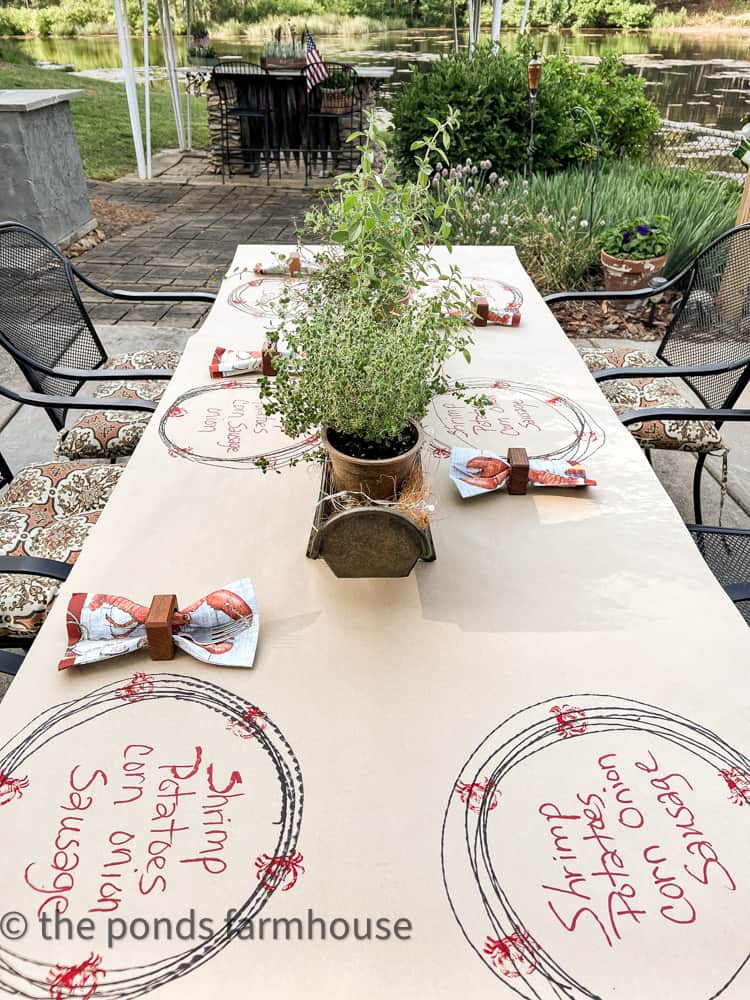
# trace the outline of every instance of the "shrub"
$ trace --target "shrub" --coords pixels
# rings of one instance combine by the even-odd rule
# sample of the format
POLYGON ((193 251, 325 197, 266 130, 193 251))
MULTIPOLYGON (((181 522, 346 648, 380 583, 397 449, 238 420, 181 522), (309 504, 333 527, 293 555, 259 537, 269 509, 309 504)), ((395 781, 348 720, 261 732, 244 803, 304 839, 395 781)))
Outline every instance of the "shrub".
MULTIPOLYGON (((460 125, 453 137, 452 155, 456 160, 491 158, 498 172, 509 174, 524 167, 529 136, 529 110, 526 66, 530 55, 530 44, 523 40, 514 51, 495 53, 484 47, 471 54, 455 52, 437 61, 429 72, 415 72, 392 98, 395 155, 403 175, 414 176, 413 143, 430 129, 430 120, 445 120, 452 106, 460 111, 460 125)), ((587 69, 565 55, 546 58, 538 97, 535 168, 547 171, 566 166, 591 156, 584 143, 589 137, 585 122, 571 119, 571 112, 577 104, 587 108, 596 122, 605 158, 626 156, 637 157, 646 153, 648 138, 660 123, 657 109, 645 95, 641 78, 626 74, 620 61, 615 56, 605 56, 597 66, 587 69)))
POLYGON ((29 34, 36 31, 37 11, 12 7, 0 7, 0 36, 8 36, 29 34))
MULTIPOLYGON (((532 26, 577 27, 581 28, 600 27, 644 28, 651 26, 655 15, 655 5, 648 0, 537 0, 529 9, 529 22, 532 26)), ((513 25, 520 23, 524 5, 523 0, 507 0, 503 8, 503 20, 506 24, 513 25)))
POLYGON ((455 244, 514 244, 524 266, 543 293, 582 287, 594 272, 606 226, 628 217, 667 215, 672 219, 672 245, 665 270, 667 277, 678 273, 713 239, 733 226, 742 191, 735 182, 718 180, 696 172, 670 172, 628 162, 605 165, 598 181, 593 214, 590 202, 591 172, 577 167, 546 176, 535 176, 530 187, 520 178, 500 179, 486 160, 474 174, 472 165, 455 168, 433 183, 438 190, 449 182, 459 188, 460 198, 454 195, 448 216, 455 244))

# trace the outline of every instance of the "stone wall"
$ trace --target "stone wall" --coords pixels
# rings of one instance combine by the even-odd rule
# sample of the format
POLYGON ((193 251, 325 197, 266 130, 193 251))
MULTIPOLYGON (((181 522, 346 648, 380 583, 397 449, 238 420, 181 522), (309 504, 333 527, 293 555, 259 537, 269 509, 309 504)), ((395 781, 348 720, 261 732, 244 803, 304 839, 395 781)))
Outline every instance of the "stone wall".
POLYGON ((17 107, 12 110, 0 109, 0 162, 2 166, 2 183, 0 187, 0 219, 19 221, 42 233, 51 241, 62 246, 69 244, 94 228, 96 224, 89 201, 79 150, 67 100, 30 109, 19 103, 19 92, 14 92, 17 107))

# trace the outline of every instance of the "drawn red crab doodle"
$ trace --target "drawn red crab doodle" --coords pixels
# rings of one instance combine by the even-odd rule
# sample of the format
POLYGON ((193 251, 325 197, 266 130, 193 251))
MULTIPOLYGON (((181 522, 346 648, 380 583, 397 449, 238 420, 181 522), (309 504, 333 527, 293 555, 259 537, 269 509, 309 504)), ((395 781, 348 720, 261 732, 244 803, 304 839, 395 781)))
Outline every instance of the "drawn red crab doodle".
POLYGON ((726 783, 730 794, 730 800, 734 803, 740 806, 746 804, 750 804, 750 774, 735 768, 727 768, 719 770, 719 773, 726 783))
POLYGON ((484 800, 487 799, 487 809, 491 811, 496 808, 501 794, 497 787, 496 783, 485 777, 480 782, 468 783, 458 782, 455 787, 455 792, 459 797, 461 802, 467 805, 469 811, 479 812, 484 800))
POLYGON ((232 732, 241 738, 247 740, 255 738, 258 732, 266 729, 267 723, 265 713, 260 709, 254 706, 249 706, 244 713, 242 719, 231 720, 227 725, 227 730, 232 732))
POLYGON ((283 891, 288 891, 296 885, 299 875, 304 873, 305 869, 302 864, 303 855, 297 851, 287 855, 271 856, 265 853, 256 859, 255 864, 257 870, 256 875, 263 888, 273 891, 281 885, 283 891))
POLYGON ((15 800, 23 797, 23 790, 29 786, 29 782, 28 777, 14 778, 0 771, 0 806, 4 806, 15 800))
POLYGON ((154 687, 154 681, 146 674, 142 672, 136 672, 127 683, 115 691, 116 696, 126 702, 133 703, 143 700, 149 695, 153 693, 154 687))
POLYGON ((51 1000, 65 1000, 74 996, 78 1000, 88 1000, 96 991, 99 985, 99 979, 106 975, 106 971, 100 968, 102 960, 101 955, 96 955, 92 952, 89 957, 79 964, 71 966, 64 966, 56 965, 54 969, 50 970, 47 980, 50 986, 49 993, 51 1000))
POLYGON ((557 728, 558 733, 563 739, 567 738, 585 733, 587 728, 584 710, 580 708, 571 706, 566 703, 561 706, 554 706, 549 710, 550 714, 554 714, 556 718, 557 728))
POLYGON ((484 955, 488 957, 490 965, 501 973, 505 978, 517 978, 531 975, 536 969, 536 964, 533 952, 533 942, 528 932, 519 930, 503 938, 495 938, 487 936, 483 950, 484 955))

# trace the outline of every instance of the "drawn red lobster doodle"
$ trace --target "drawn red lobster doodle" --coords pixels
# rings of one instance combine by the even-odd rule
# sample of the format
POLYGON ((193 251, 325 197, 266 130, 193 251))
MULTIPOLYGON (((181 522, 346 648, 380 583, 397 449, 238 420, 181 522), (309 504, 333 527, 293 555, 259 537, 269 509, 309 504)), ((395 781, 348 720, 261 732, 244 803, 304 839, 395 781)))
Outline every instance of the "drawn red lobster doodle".
POLYGON ((469 783, 457 782, 454 791, 459 797, 461 802, 467 805, 470 811, 479 812, 484 799, 489 796, 487 809, 491 811, 497 807, 500 794, 495 784, 485 777, 479 782, 469 783))
POLYGON ((115 691, 116 696, 126 702, 133 703, 141 701, 154 692, 154 682, 148 675, 143 672, 136 672, 127 683, 115 691))
POLYGON ((567 704, 559 706, 556 705, 549 709, 550 714, 555 714, 558 734, 563 738, 567 738, 585 733, 587 728, 587 724, 585 720, 585 712, 583 709, 571 706, 567 704))
POLYGON ((106 971, 100 968, 102 960, 101 955, 96 955, 92 952, 89 957, 79 964, 71 966, 56 965, 54 969, 50 970, 47 980, 49 984, 49 995, 52 1000, 67 1000, 73 996, 78 1000, 89 1000, 97 990, 100 978, 106 975, 106 971))
POLYGON ((483 952, 489 959, 491 965, 507 978, 515 978, 531 975, 536 969, 532 948, 532 940, 527 932, 519 930, 509 935, 499 939, 487 936, 484 947, 483 952))
POLYGON ((260 709, 254 706, 249 706, 244 713, 242 719, 234 719, 227 723, 227 730, 233 733, 243 739, 247 740, 255 738, 258 732, 265 730, 267 725, 266 718, 266 714, 260 709))
POLYGON ((750 774, 735 768, 728 768, 719 770, 719 775, 723 778, 727 785, 730 795, 730 800, 734 803, 740 806, 746 804, 750 804, 750 774))
POLYGON ((304 873, 305 869, 302 865, 303 857, 301 853, 296 852, 288 855, 271 856, 266 853, 256 859, 255 864, 257 871, 256 876, 264 888, 272 891, 281 886, 283 891, 288 891, 296 885, 299 875, 304 873), (275 881, 280 872, 281 876, 280 881, 275 881))
POLYGON ((19 778, 14 778, 0 772, 0 806, 4 806, 15 800, 23 797, 23 790, 29 786, 29 781, 27 777, 19 778))

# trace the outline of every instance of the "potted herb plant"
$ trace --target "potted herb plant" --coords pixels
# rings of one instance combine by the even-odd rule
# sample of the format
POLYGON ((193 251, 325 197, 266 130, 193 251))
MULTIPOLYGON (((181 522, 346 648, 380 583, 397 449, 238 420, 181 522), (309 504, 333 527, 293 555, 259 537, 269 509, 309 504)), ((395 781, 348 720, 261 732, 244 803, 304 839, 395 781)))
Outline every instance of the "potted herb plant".
POLYGON ((671 224, 669 217, 659 215, 648 218, 637 218, 609 228, 603 233, 601 256, 606 289, 612 291, 631 290, 646 287, 651 279, 662 273, 672 241, 671 224))
POLYGON ((420 144, 419 173, 415 183, 398 184, 394 164, 388 157, 380 174, 374 169, 375 149, 386 141, 371 120, 358 169, 341 179, 333 196, 322 206, 309 210, 302 233, 324 246, 310 250, 320 266, 306 279, 303 310, 297 298, 282 298, 278 321, 268 338, 273 348, 284 342, 276 362, 276 377, 261 379, 261 394, 268 414, 279 414, 284 431, 295 438, 319 428, 337 489, 364 493, 372 499, 393 499, 413 470, 422 445, 421 420, 434 396, 450 391, 465 398, 464 388, 448 379, 443 366, 457 352, 469 359, 470 338, 466 318, 473 297, 454 268, 437 272, 429 254, 435 243, 449 241, 450 229, 430 187, 430 158, 444 158, 456 117, 453 112, 445 124, 437 124, 434 136, 420 144), (427 277, 438 273, 441 281, 424 295, 427 277))
POLYGON ((353 76, 345 70, 340 68, 334 68, 329 71, 327 78, 320 83, 321 103, 321 112, 325 113, 342 114, 351 111, 353 106, 353 76))

